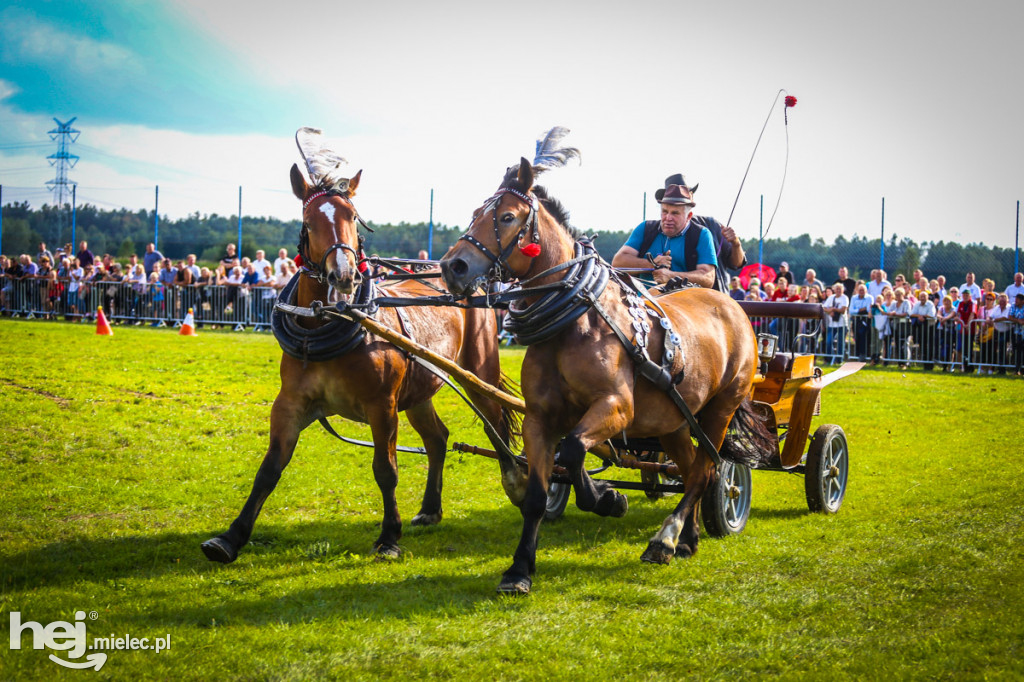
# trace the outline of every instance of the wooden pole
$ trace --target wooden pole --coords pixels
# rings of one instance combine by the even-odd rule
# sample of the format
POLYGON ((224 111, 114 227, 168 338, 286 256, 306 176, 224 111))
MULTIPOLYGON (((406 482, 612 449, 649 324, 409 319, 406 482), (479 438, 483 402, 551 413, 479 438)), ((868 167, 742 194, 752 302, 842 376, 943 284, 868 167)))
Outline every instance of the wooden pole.
POLYGON ((447 373, 464 388, 496 402, 507 408, 521 413, 525 412, 526 405, 522 399, 498 389, 446 358, 427 349, 367 316, 360 311, 349 309, 345 313, 354 317, 368 330, 400 348, 426 360, 447 373))

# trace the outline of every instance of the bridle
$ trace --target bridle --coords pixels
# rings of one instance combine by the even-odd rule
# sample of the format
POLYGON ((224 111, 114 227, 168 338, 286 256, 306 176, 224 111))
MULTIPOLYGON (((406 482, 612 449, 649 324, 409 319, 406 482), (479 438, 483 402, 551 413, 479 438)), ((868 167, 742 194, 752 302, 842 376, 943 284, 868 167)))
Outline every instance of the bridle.
MULTIPOLYGON (((318 263, 314 263, 308 255, 309 241, 309 230, 308 225, 304 219, 297 250, 302 260, 302 268, 299 272, 322 284, 327 284, 327 260, 332 253, 337 250, 346 251, 352 254, 356 261, 356 267, 354 277, 357 284, 361 280, 359 266, 365 257, 363 250, 364 237, 357 232, 358 240, 356 248, 345 242, 335 242, 327 249, 318 263)), ((369 231, 374 232, 360 216, 353 203, 347 191, 333 190, 321 190, 310 195, 303 203, 303 214, 313 200, 326 196, 339 196, 351 207, 356 222, 369 231)))
MULTIPOLYGON (((495 276, 502 282, 508 282, 515 274, 506 260, 529 230, 533 240, 537 241, 537 226, 538 214, 536 197, 531 193, 525 193, 513 188, 501 188, 485 202, 482 208, 484 212, 491 210, 493 218, 493 228, 499 253, 495 254, 482 243, 468 233, 461 236, 458 240, 465 240, 482 252, 492 263, 495 276), (497 205, 503 194, 511 194, 526 203, 530 209, 529 214, 523 225, 509 243, 503 247, 501 241, 500 227, 498 223, 497 205)), ((530 274, 528 270, 523 276, 530 274)), ((534 265, 531 261, 531 270, 534 265)))

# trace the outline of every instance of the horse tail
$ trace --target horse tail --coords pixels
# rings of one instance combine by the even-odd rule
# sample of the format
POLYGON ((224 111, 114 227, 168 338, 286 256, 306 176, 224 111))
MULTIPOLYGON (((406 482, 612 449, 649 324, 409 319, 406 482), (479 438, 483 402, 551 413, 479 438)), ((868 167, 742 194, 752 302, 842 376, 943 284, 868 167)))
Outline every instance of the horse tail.
POLYGON ((738 407, 731 420, 720 454, 724 459, 753 468, 767 464, 778 455, 778 443, 765 424, 765 419, 755 411, 751 400, 748 396, 738 407))
MULTIPOLYGON (((502 419, 508 430, 509 448, 514 451, 518 450, 520 445, 522 434, 522 430, 523 414, 502 405, 501 410, 502 419)), ((520 385, 503 372, 500 372, 499 377, 498 388, 519 398, 522 397, 520 385)))

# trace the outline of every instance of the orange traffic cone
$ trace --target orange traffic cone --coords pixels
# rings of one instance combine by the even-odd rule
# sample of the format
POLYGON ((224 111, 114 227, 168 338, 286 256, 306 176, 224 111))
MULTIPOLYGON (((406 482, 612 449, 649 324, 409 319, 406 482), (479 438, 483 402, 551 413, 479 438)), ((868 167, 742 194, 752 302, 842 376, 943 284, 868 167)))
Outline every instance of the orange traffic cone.
POLYGON ((193 314, 193 309, 189 308, 186 316, 179 331, 179 335, 190 336, 197 336, 193 314))
POLYGON ((102 306, 97 306, 97 319, 96 334, 101 335, 107 335, 112 336, 113 334, 112 330, 104 314, 102 306))

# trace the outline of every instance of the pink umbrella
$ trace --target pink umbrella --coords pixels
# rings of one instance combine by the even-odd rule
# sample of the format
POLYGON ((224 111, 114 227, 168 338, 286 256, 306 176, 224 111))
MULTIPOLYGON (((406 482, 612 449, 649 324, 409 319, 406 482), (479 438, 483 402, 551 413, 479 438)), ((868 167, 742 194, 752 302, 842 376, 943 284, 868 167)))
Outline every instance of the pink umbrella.
POLYGON ((752 263, 744 267, 739 274, 739 278, 743 289, 749 289, 750 278, 754 277, 758 278, 762 286, 766 283, 774 282, 777 276, 775 270, 769 266, 756 263, 752 263))

